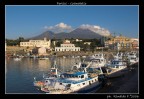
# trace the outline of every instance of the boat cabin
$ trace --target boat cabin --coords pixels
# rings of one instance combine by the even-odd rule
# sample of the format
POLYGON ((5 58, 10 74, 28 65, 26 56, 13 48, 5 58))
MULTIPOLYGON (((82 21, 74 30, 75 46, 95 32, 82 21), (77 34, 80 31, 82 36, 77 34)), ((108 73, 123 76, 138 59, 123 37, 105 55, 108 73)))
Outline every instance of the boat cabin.
POLYGON ((76 80, 74 81, 83 80, 87 78, 88 78, 88 77, 87 73, 81 72, 78 72, 74 73, 64 73, 60 75, 60 78, 68 80, 76 80))

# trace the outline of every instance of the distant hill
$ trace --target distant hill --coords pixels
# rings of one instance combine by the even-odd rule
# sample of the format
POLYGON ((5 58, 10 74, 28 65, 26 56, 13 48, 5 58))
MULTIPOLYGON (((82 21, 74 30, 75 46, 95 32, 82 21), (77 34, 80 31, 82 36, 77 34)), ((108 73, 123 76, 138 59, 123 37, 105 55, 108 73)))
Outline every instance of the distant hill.
POLYGON ((49 39, 54 38, 54 33, 51 31, 47 31, 45 32, 44 32, 41 34, 34 37, 28 38, 29 39, 34 39, 32 40, 40 39, 44 39, 44 37, 47 37, 48 39, 51 38, 49 39))
POLYGON ((103 36, 99 34, 94 32, 89 29, 86 29, 78 28, 74 30, 69 33, 61 32, 63 33, 55 33, 51 31, 48 31, 44 32, 41 34, 34 37, 28 38, 31 39, 44 39, 42 38, 47 37, 49 39, 55 38, 58 39, 73 38, 78 38, 87 39, 100 38, 103 36))
POLYGON ((88 39, 97 38, 101 38, 102 36, 88 29, 84 29, 78 28, 69 33, 70 37, 75 38, 79 38, 88 39))

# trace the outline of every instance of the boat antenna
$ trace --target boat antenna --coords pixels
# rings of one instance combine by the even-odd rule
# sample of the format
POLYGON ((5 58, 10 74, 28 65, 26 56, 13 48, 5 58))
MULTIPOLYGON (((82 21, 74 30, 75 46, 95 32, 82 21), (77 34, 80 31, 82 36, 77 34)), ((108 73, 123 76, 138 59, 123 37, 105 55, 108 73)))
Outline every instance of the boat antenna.
POLYGON ((36 81, 36 77, 34 77, 34 81, 36 81))
POLYGON ((44 72, 43 74, 43 78, 45 78, 44 72))

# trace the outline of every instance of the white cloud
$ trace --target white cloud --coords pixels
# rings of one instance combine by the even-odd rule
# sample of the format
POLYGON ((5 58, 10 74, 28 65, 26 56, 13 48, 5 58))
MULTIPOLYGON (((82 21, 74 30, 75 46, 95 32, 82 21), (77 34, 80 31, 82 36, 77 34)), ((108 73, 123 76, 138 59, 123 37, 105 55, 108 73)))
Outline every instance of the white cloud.
POLYGON ((101 28, 101 27, 96 25, 82 24, 80 27, 80 28, 85 29, 89 29, 94 32, 104 36, 106 36, 110 35, 110 34, 109 30, 105 29, 106 28, 101 28))
MULTIPOLYGON (((44 29, 47 30, 51 31, 55 33, 65 32, 68 33, 72 31, 73 30, 74 30, 71 26, 66 24, 62 22, 53 26, 44 26, 44 29)), ((83 25, 80 25, 80 28, 85 29, 89 29, 94 32, 104 36, 106 36, 110 35, 110 34, 109 30, 108 30, 97 25, 81 24, 83 25)))
POLYGON ((45 26, 44 25, 44 29, 47 29, 49 27, 45 26))
POLYGON ((101 29, 100 26, 95 26, 94 24, 93 28, 97 29, 101 29))
POLYGON ((56 27, 65 28, 71 28, 71 26, 67 26, 69 25, 62 23, 60 23, 56 25, 56 27))
POLYGON ((73 30, 72 27, 62 22, 54 26, 44 26, 44 29, 52 31, 55 33, 66 32, 71 32, 73 30))

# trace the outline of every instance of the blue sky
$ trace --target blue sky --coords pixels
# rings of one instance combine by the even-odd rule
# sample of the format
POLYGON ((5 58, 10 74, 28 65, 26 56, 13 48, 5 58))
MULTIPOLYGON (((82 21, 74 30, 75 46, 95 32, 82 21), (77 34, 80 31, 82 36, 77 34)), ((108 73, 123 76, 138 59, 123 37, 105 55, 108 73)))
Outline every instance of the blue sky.
POLYGON ((84 24, 86 24, 94 26, 98 26, 107 30, 111 33, 116 33, 116 35, 122 34, 123 35, 128 37, 137 38, 139 33, 139 27, 138 29, 139 19, 138 20, 139 15, 138 6, 128 6, 130 5, 124 6, 95 6, 97 5, 91 6, 84 6, 86 5, 80 6, 58 6, 60 5, 54 6, 49 5, 47 6, 13 6, 15 5, 10 6, 6 5, 8 6, 5 6, 6 12, 5 17, 6 17, 5 21, 6 25, 5 26, 6 33, 6 38, 15 39, 16 39, 21 36, 25 38, 36 36, 49 29, 55 30, 59 31, 61 27, 58 26, 62 26, 69 31, 79 27, 84 24))

